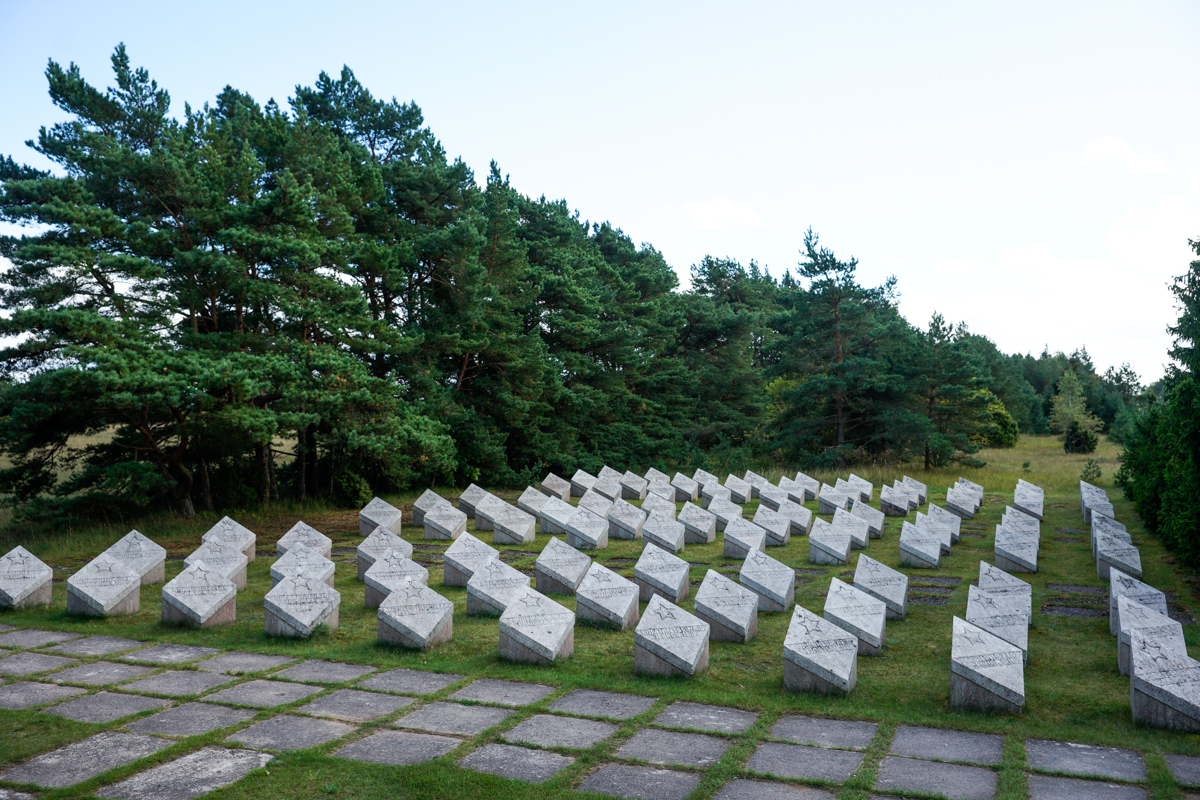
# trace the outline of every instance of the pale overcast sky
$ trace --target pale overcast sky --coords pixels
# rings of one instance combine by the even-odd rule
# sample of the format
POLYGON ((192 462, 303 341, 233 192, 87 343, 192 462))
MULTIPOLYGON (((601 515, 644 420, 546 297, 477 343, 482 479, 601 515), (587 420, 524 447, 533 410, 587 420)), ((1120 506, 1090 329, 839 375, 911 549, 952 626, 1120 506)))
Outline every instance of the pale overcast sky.
POLYGON ((526 194, 562 198, 592 221, 606 220, 661 250, 686 283, 689 266, 707 254, 759 261, 777 276, 796 263, 804 230, 811 225, 840 257, 858 256, 864 284, 898 275, 902 312, 919 326, 936 310, 991 338, 1006 352, 1088 349, 1100 369, 1128 361, 1149 381, 1161 376, 1169 341, 1164 327, 1177 316, 1165 283, 1188 269, 1188 238, 1200 238, 1200 47, 1200 2, 816 3, 324 3, 209 2, 193 4, 61 2, 27 3, 0 0, 1 152, 37 164, 22 142, 62 116, 49 103, 43 73, 48 59, 78 63, 91 83, 110 85, 109 55, 118 42, 171 93, 176 111, 211 100, 227 83, 265 100, 286 101, 296 85, 349 65, 375 95, 415 101, 451 156, 461 156, 482 179, 492 158, 526 194))

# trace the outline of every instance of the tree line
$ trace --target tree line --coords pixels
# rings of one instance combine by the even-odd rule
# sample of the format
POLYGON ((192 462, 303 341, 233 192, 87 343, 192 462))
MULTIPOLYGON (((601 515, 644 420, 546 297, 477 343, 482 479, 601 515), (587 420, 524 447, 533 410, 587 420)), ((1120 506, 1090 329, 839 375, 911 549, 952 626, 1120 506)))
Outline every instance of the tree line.
POLYGON ((1014 444, 1019 432, 1047 432, 1058 386, 1069 372, 1098 428, 1118 437, 1132 428, 1146 393, 1129 367, 1098 375, 1086 352, 1006 356, 987 338, 936 315, 922 328, 899 314, 897 281, 861 286, 855 259, 841 260, 810 231, 803 236, 800 265, 776 278, 756 264, 709 256, 693 267, 686 291, 661 253, 610 224, 585 221, 564 202, 522 195, 494 163, 482 180, 442 148, 416 105, 373 97, 348 68, 298 88, 285 107, 227 87, 213 102, 171 117, 169 95, 118 46, 113 56, 114 85, 101 91, 74 66, 48 65, 49 96, 69 119, 42 129, 30 146, 56 166, 49 172, 0 158, 0 220, 29 226, 25 235, 0 238, 0 253, 12 263, 0 276, 1 333, 11 344, 0 353, 0 492, 28 518, 131 516, 166 506, 181 515, 286 500, 359 504, 374 493, 436 483, 517 485, 606 463, 641 468, 849 465, 870 462, 973 463, 980 446, 1014 444))

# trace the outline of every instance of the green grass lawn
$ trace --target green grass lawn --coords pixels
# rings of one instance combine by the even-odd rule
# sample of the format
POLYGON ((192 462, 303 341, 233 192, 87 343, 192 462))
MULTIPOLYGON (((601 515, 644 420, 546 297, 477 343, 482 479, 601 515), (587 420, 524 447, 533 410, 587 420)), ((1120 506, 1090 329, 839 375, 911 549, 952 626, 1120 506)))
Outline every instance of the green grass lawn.
MULTIPOLYGON (((439 556, 412 526, 403 535, 419 548, 413 557, 430 560, 430 585, 455 602, 454 641, 429 653, 414 653, 375 644, 376 614, 363 606, 363 584, 355 579, 353 551, 359 540, 356 513, 292 508, 267 515, 239 514, 234 517, 258 533, 258 552, 273 551, 275 540, 300 517, 333 538, 341 603, 340 628, 305 641, 270 639, 262 631, 262 597, 269 588, 269 556, 250 566, 248 589, 238 595, 238 622, 217 630, 195 631, 161 625, 159 587, 144 587, 140 614, 125 618, 81 619, 65 613, 65 585, 57 583, 52 609, 0 613, 2 623, 247 650, 546 683, 558 687, 557 696, 579 687, 653 695, 663 699, 641 721, 678 699, 737 706, 760 712, 759 723, 710 770, 694 797, 709 797, 727 778, 741 775, 746 760, 780 714, 802 714, 877 721, 881 729, 866 763, 878 764, 896 724, 915 724, 1006 734, 1006 759, 999 769, 1001 798, 1024 798, 1023 739, 1037 737, 1134 748, 1146 754, 1152 796, 1164 800, 1182 796, 1165 766, 1161 752, 1200 754, 1200 737, 1135 727, 1130 718, 1129 681, 1118 674, 1116 640, 1108 634, 1108 619, 1053 616, 1041 612, 1046 605, 1107 609, 1107 598, 1056 590, 1051 584, 1100 586, 1079 509, 1078 476, 1086 457, 1065 455, 1057 438, 1023 437, 1018 448, 982 452, 988 466, 977 470, 866 469, 854 471, 875 483, 875 507, 880 484, 907 474, 929 485, 929 503, 943 503, 946 489, 960 475, 985 486, 985 505, 975 520, 962 523, 963 537, 937 571, 911 570, 908 616, 888 623, 886 648, 880 658, 859 657, 857 688, 845 699, 791 694, 782 686, 782 645, 790 614, 760 614, 758 638, 749 644, 712 643, 709 672, 693 680, 644 678, 633 673, 633 634, 577 625, 573 657, 549 667, 508 664, 497 657, 497 621, 466 616, 466 590, 442 586, 439 556), (1036 627, 1030 631, 1025 713, 1019 716, 955 712, 948 705, 951 617, 965 615, 967 588, 982 560, 993 562, 993 533, 1018 477, 1042 486, 1047 494, 1038 574, 1020 576, 1032 583, 1036 627), (927 578, 962 578, 958 586, 934 585, 927 578)), ((546 784, 531 787, 459 770, 452 763, 462 752, 413 768, 354 765, 327 755, 347 740, 278 758, 267 768, 214 797, 480 797, 503 791, 529 797, 559 797, 633 733, 631 723, 546 784)), ((1145 581, 1168 593, 1179 610, 1197 611, 1196 584, 1142 527, 1131 506, 1111 484, 1119 448, 1105 442, 1097 454, 1114 507, 1141 548, 1145 581)), ((31 712, 0 712, 5 731, 0 766, 108 727, 70 723, 31 712)), ((65 577, 126 531, 109 527, 25 539, 10 527, 7 538, 21 542, 65 577)), ((824 571, 801 575, 795 602, 820 614, 830 577, 849 577, 854 568, 819 568, 807 563, 807 539, 795 537, 786 548, 769 548, 769 554, 791 566, 824 571)), ((168 579, 182 570, 182 561, 215 519, 177 520, 162 518, 138 523, 141 531, 169 549, 168 579)), ((710 568, 735 577, 738 564, 722 557, 721 535, 713 545, 687 545, 693 591, 710 568)), ((865 553, 896 568, 901 518, 888 518, 883 538, 871 541, 865 553)), ((595 557, 628 577, 642 544, 615 540, 595 557)), ((547 537, 540 534, 534 546, 500 548, 515 567, 529 570, 547 537)), ((838 790, 840 800, 866 798, 873 778, 869 769, 838 790)), ((228 732, 188 740, 155 759, 162 760, 223 738, 228 732)), ((1200 645, 1196 625, 1184 625, 1189 649, 1200 645)), ((415 494, 384 498, 408 510, 415 494)), ((510 718, 507 729, 533 712, 524 710, 510 718)), ((377 722, 352 735, 357 738, 380 728, 377 722)), ((496 492, 513 503, 520 492, 496 492)), ((553 598, 573 609, 574 597, 553 598)), ((78 796, 74 790, 45 796, 78 796)), ((837 476, 817 474, 831 484, 837 476)))

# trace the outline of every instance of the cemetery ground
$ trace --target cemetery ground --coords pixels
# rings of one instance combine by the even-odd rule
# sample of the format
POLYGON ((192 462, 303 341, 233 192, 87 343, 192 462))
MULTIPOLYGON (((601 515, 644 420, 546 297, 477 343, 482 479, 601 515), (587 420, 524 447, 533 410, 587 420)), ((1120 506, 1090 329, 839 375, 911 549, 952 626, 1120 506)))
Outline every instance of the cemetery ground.
MULTIPOLYGON (((962 540, 936 570, 902 569, 910 576, 908 617, 888 622, 886 646, 879 657, 859 657, 857 687, 845 698, 790 693, 783 688, 782 646, 791 613, 760 613, 757 638, 746 644, 712 642, 709 671, 692 680, 635 676, 632 631, 622 632, 577 623, 573 657, 542 667, 500 661, 496 619, 466 615, 466 589, 443 586, 441 553, 449 543, 426 541, 410 520, 415 493, 383 498, 405 511, 404 538, 415 546, 414 558, 430 569, 429 585, 455 603, 453 640, 424 654, 376 644, 376 613, 363 603, 364 584, 355 578, 355 550, 360 538, 356 511, 277 507, 269 515, 231 514, 257 534, 259 559, 249 566, 247 590, 238 593, 236 622, 204 631, 162 625, 159 586, 143 586, 139 614, 98 620, 67 615, 65 578, 126 532, 130 526, 101 526, 33 537, 8 529, 3 551, 19 541, 56 570, 52 608, 0 612, 1 625, 280 655, 296 660, 258 673, 239 674, 201 696, 260 679, 310 659, 364 665, 368 675, 325 674, 316 694, 267 710, 250 709, 245 719, 202 735, 166 740, 166 748, 69 789, 37 794, 41 797, 87 797, 135 774, 212 745, 282 712, 306 713, 310 701, 397 667, 460 675, 453 683, 320 745, 281 753, 263 768, 210 797, 479 798, 503 793, 532 798, 576 796, 582 777, 606 763, 646 763, 622 748, 642 730, 688 728, 686 721, 655 720, 675 701, 721 705, 753 713, 747 729, 733 733, 706 733, 729 746, 697 775, 691 798, 713 797, 735 779, 765 779, 750 760, 763 744, 777 740, 779 718, 794 715, 878 723, 860 765, 849 778, 791 780, 793 786, 822 787, 841 800, 926 795, 879 793, 875 781, 899 728, 916 725, 997 735, 996 798, 1024 799, 1041 773, 1027 762, 1026 740, 1045 739, 1132 749, 1144 756, 1147 776, 1131 781, 1157 800, 1184 797, 1163 754, 1200 755, 1200 736, 1136 727, 1130 717, 1129 679, 1118 675, 1116 640, 1109 635, 1107 581, 1098 580, 1079 506, 1077 481, 1086 456, 1065 455, 1058 439, 1023 437, 1017 448, 980 453, 989 466, 978 470, 853 469, 877 487, 906 473, 929 485, 929 503, 940 503, 959 474, 985 486, 985 504, 975 519, 962 522, 962 540), (1033 585, 1034 628, 1030 632, 1023 715, 956 712, 949 707, 951 617, 965 615, 968 590, 982 560, 993 564, 994 531, 1019 477, 1047 491, 1038 574, 1019 576, 1033 585), (456 766, 465 756, 491 744, 503 744, 505 734, 578 688, 654 697, 654 704, 629 719, 609 721, 617 730, 586 749, 541 745, 576 760, 543 783, 516 782, 456 766), (349 761, 332 753, 395 726, 396 719, 449 696, 481 677, 541 684, 552 691, 475 735, 462 737, 451 752, 420 765, 396 766, 349 761), (342 594, 339 628, 302 640, 270 638, 263 633, 263 606, 276 539, 301 518, 335 540, 336 587, 342 594)), ((1200 585, 1149 535, 1112 481, 1118 448, 1105 442, 1096 455, 1117 514, 1141 547, 1145 581, 1167 593, 1172 615, 1182 621, 1189 650, 1200 644, 1193 616, 1200 607, 1200 585)), ((0 710, 0 770, 103 731, 120 730, 158 712, 157 708, 107 723, 80 722, 31 710, 0 710)), ((855 567, 812 566, 805 537, 768 553, 797 571, 795 602, 820 614, 831 577, 849 579, 855 567)), ((216 517, 185 521, 167 518, 139 521, 137 528, 168 549, 167 578, 173 577, 216 517)), ((711 545, 688 544, 681 557, 690 562, 691 591, 682 606, 690 612, 695 591, 709 568, 735 579, 741 562, 723 557, 721 536, 711 545)), ((608 548, 588 554, 629 578, 643 543, 611 539, 608 548)), ((887 517, 884 534, 861 552, 896 568, 901 518, 887 517)), ((495 545, 506 563, 532 576, 535 557, 550 537, 540 533, 532 546, 495 545)), ((51 684, 59 671, 98 661, 124 663, 125 654, 71 656, 75 661, 30 677, 51 684)), ((936 756, 948 761, 977 762, 968 746, 936 756)), ((121 694, 142 691, 125 683, 86 689, 121 694)), ((200 661, 149 671, 203 672, 200 661)), ((552 599, 574 610, 575 597, 554 595, 552 599)), ((491 490, 513 503, 520 490, 491 490)), ((196 697, 159 697, 181 704, 196 697)), ((833 484, 834 474, 809 473, 833 484)), ((752 517, 757 500, 744 506, 752 517)), ((54 653, 44 647, 21 652, 54 653)))

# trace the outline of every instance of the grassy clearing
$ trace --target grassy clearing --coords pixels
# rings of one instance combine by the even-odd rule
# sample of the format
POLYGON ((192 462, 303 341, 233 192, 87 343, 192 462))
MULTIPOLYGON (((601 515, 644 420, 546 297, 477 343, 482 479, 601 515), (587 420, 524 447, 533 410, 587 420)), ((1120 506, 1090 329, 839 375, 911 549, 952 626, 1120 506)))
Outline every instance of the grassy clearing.
MULTIPOLYGON (((58 583, 51 610, 0 613, 3 623, 344 661, 546 683, 559 689, 534 709, 525 709, 467 747, 481 746, 572 689, 581 687, 658 696, 659 703, 612 738, 581 754, 574 765, 540 787, 517 784, 453 768, 465 748, 425 765, 407 768, 356 765, 327 757, 347 740, 278 758, 268 769, 221 792, 218 796, 379 797, 400 778, 409 797, 478 797, 501 791, 537 798, 562 796, 647 721, 676 699, 731 705, 760 712, 760 720, 707 774, 695 797, 709 797, 728 778, 743 776, 745 762, 779 716, 793 713, 881 722, 863 772, 836 791, 840 800, 865 798, 896 724, 916 724, 997 733, 1008 736, 1000 777, 1000 798, 1025 798, 1024 738, 1035 737, 1134 748, 1147 755, 1152 796, 1164 800, 1181 796, 1159 753, 1200 754, 1200 737, 1134 727, 1130 718, 1128 679, 1120 677, 1106 618, 1072 618, 1040 613, 1044 605, 1107 609, 1107 598, 1055 590, 1050 584, 1100 586, 1078 508, 1078 475, 1087 457, 1065 455, 1056 439, 1025 437, 1016 449, 982 453, 989 466, 973 471, 870 470, 857 473, 879 485, 906 473, 930 485, 929 502, 942 503, 946 488, 961 474, 985 486, 987 502, 976 520, 963 523, 964 538, 937 571, 904 570, 911 576, 908 618, 889 622, 887 648, 879 658, 859 657, 857 689, 842 699, 790 694, 782 688, 781 650, 789 614, 760 614, 758 639, 746 646, 712 642, 709 673, 695 680, 645 678, 633 674, 633 634, 577 626, 574 657, 548 668, 514 665, 498 660, 496 621, 466 616, 466 590, 441 586, 440 545, 424 542, 417 527, 404 531, 430 569, 430 583, 456 604, 454 641, 430 653, 411 653, 375 644, 376 616, 363 606, 363 585, 356 580, 353 550, 359 540, 356 513, 316 508, 277 510, 268 515, 239 514, 238 519, 259 534, 259 552, 273 554, 274 541, 301 517, 333 538, 342 603, 340 628, 301 642, 267 638, 262 631, 262 597, 269 588, 269 556, 250 566, 248 589, 238 597, 239 620, 219 630, 193 631, 161 625, 158 589, 145 587, 139 615, 85 621, 65 614, 65 587, 58 583), (968 587, 981 560, 992 561, 993 533, 1018 476, 1043 486, 1048 491, 1039 574, 1023 577, 1032 583, 1037 627, 1031 631, 1025 714, 1016 716, 954 712, 948 704, 951 616, 965 614, 968 587), (957 586, 937 585, 926 578, 961 578, 957 586)), ((1141 546, 1146 581, 1169 593, 1177 610, 1194 614, 1200 606, 1193 581, 1141 527, 1131 506, 1112 485, 1118 448, 1106 443, 1096 456, 1117 512, 1141 546)), ((0 751, 0 763, 11 763, 81 736, 74 723, 49 725, 34 712, 0 712, 10 746, 0 751)), ((126 530, 103 527, 22 542, 64 577, 126 530)), ((791 566, 819 571, 799 576, 795 601, 819 614, 830 577, 848 577, 854 568, 817 568, 807 562, 807 541, 802 538, 769 553, 791 566)), ((182 570, 182 560, 213 521, 157 519, 138 527, 169 550, 168 578, 182 570)), ((686 548, 694 588, 710 568, 735 576, 739 565, 723 557, 720 535, 716 544, 686 548)), ((872 540, 866 553, 896 567, 901 520, 889 517, 882 540, 872 540)), ((629 577, 640 543, 614 541, 596 557, 629 577)), ((528 571, 547 538, 540 535, 535 546, 499 547, 512 565, 528 571)), ((216 743, 229 732, 184 741, 186 745, 216 743)), ((1184 626, 1188 645, 1200 645, 1196 625, 1184 626)), ((384 723, 372 723, 350 737, 368 736, 384 723)), ((415 494, 385 498, 407 506, 415 494)), ((573 609, 574 598, 554 598, 573 609)))

